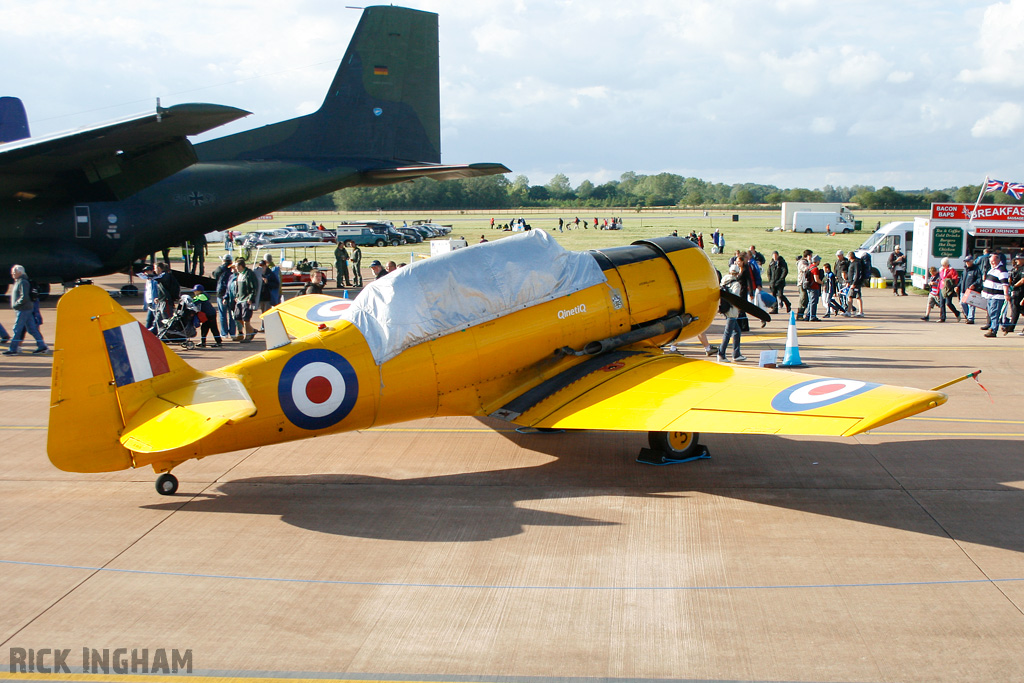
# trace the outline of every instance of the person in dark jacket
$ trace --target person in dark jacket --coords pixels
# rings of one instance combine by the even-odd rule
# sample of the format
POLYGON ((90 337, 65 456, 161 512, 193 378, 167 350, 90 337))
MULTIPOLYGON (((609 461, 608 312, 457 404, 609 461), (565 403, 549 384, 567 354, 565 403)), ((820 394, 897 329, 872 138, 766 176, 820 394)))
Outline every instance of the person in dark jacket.
POLYGON ((791 309, 791 303, 785 295, 784 290, 788 274, 788 264, 778 251, 773 251, 771 255, 771 261, 768 267, 768 279, 771 293, 776 299, 776 306, 771 309, 771 313, 775 314, 778 313, 778 304, 784 304, 787 314, 791 309))
POLYGON ((157 273, 156 277, 157 289, 157 309, 158 315, 161 319, 165 317, 169 316, 171 309, 180 295, 180 286, 171 269, 167 262, 162 262, 157 264, 157 273))
POLYGON ((244 343, 251 342, 255 336, 256 332, 251 323, 252 316, 258 302, 256 298, 258 283, 256 276, 252 269, 247 268, 245 259, 237 259, 236 264, 236 275, 233 287, 235 311, 236 331, 243 337, 237 341, 244 343))
POLYGON ((861 284, 863 281, 863 264, 861 260, 857 258, 854 252, 850 251, 847 256, 849 263, 847 273, 847 284, 849 287, 849 313, 855 317, 863 317, 863 300, 861 294, 861 284), (854 305, 855 300, 857 304, 856 311, 854 305))
MULTIPOLYGON (((1024 298, 1024 253, 1018 253, 1013 257, 1009 277, 1010 298, 1009 319, 1008 325, 1004 329, 1004 335, 1014 330, 1022 310, 1024 298)), ((1018 336, 1024 336, 1024 331, 1018 333, 1018 336)))
POLYGON ((363 279, 361 271, 361 262, 362 254, 361 250, 354 242, 350 240, 348 246, 351 259, 352 277, 352 284, 356 287, 363 287, 363 279))
POLYGON ((339 288, 351 286, 351 281, 349 275, 349 254, 343 242, 338 242, 334 252, 336 269, 336 283, 339 288))
POLYGON ((217 313, 212 303, 206 294, 203 285, 198 284, 193 287, 193 301, 197 310, 196 316, 200 323, 200 334, 201 338, 200 347, 207 347, 206 340, 208 334, 212 332, 214 340, 213 347, 218 347, 222 346, 222 342, 219 329, 217 322, 217 313))
POLYGON ((964 259, 964 270, 963 275, 960 280, 960 297, 964 315, 964 322, 970 325, 974 324, 977 307, 964 302, 964 296, 967 291, 970 290, 980 294, 983 286, 983 277, 980 268, 975 264, 973 255, 968 254, 964 259))
POLYGON ((213 271, 212 276, 216 283, 216 296, 219 314, 219 329, 223 330, 224 334, 230 337, 235 337, 235 323, 233 315, 233 302, 230 295, 230 284, 234 275, 233 260, 231 254, 224 254, 222 258, 223 263, 213 271))
POLYGON ((889 257, 887 265, 890 271, 893 275, 893 292, 894 296, 906 296, 906 273, 907 259, 905 254, 903 254, 900 245, 896 245, 893 252, 889 257))

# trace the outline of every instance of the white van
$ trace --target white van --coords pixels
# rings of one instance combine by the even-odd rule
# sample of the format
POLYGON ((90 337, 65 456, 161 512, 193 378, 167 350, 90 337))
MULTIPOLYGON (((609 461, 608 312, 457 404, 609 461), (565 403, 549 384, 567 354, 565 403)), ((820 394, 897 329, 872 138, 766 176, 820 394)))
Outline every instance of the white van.
POLYGON ((847 214, 836 212, 799 212, 793 213, 793 231, 805 233, 818 232, 826 232, 827 225, 832 233, 851 233, 854 229, 854 224, 847 218, 847 214))
POLYGON ((907 258, 907 272, 909 276, 914 233, 914 223, 910 221, 898 221, 888 223, 877 230, 855 252, 856 257, 863 257, 864 253, 871 253, 872 277, 883 277, 891 281, 894 277, 888 267, 888 260, 897 245, 901 247, 901 251, 907 258))

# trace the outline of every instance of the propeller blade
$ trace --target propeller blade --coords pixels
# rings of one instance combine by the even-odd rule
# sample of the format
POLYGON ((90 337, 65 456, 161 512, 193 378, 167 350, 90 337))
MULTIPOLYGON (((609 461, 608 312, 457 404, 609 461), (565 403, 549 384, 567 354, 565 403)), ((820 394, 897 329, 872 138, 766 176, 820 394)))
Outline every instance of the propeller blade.
POLYGON ((770 315, 762 309, 755 305, 725 289, 721 289, 721 297, 733 306, 766 323, 771 321, 770 315))

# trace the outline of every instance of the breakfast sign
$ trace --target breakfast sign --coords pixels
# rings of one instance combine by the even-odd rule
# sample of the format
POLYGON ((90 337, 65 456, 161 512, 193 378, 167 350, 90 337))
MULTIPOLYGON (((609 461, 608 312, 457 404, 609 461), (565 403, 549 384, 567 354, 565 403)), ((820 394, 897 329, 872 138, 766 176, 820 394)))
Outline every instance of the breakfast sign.
POLYGON ((931 218, 939 220, 970 221, 969 233, 976 236, 981 235, 1024 235, 1024 205, 978 205, 976 210, 973 204, 940 203, 932 203, 931 218))

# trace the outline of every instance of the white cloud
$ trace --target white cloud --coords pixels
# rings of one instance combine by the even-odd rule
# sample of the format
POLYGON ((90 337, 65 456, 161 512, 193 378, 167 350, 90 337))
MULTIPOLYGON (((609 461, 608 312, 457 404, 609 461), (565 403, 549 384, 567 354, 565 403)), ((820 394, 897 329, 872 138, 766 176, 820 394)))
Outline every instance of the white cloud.
POLYGON ((845 45, 840 51, 839 62, 829 73, 829 79, 833 84, 853 89, 861 89, 884 78, 889 67, 886 61, 879 54, 872 52, 865 54, 845 45))
POLYGON ((506 57, 513 57, 519 48, 521 33, 518 31, 496 23, 490 23, 475 28, 472 32, 478 50, 482 53, 492 53, 506 57))
POLYGON ((828 117, 817 117, 812 120, 810 128, 811 132, 819 135, 832 133, 836 127, 836 122, 834 118, 828 117))
POLYGON ((1007 137, 1014 136, 1024 123, 1024 108, 1014 103, 1003 103, 990 114, 978 120, 971 130, 971 135, 976 138, 997 137, 1007 137))
MULTIPOLYGON (((681 171, 722 182, 769 182, 810 186, 862 182, 883 171, 911 186, 942 186, 935 170, 968 183, 985 174, 979 163, 995 169, 1017 162, 1005 136, 1024 127, 1015 89, 1024 84, 1024 0, 979 5, 974 1, 919 3, 861 0, 854 17, 821 0, 774 0, 763 4, 739 0, 561 0, 543 3, 538 0, 403 0, 402 4, 440 14, 443 155, 447 162, 498 160, 515 169, 537 169, 539 183, 562 171, 579 183, 589 168, 606 180, 627 172, 681 171)), ((304 113, 319 105, 360 15, 331 0, 301 0, 290 5, 266 0, 180 0, 172 5, 124 0, 0 2, 0 58, 6 65, 3 94, 23 97, 36 135, 139 112, 161 95, 164 104, 204 101, 243 107, 256 115, 208 136, 253 128, 304 113)))
POLYGON ((976 42, 981 58, 981 65, 976 69, 965 69, 960 72, 959 79, 968 83, 997 83, 1017 85, 1024 84, 1024 76, 1019 67, 1024 58, 1024 0, 1010 0, 1010 2, 990 5, 986 8, 976 42))
POLYGON ((809 48, 805 48, 790 57, 781 57, 773 51, 762 55, 761 61, 777 81, 787 92, 806 97, 812 96, 818 91, 822 77, 822 62, 820 53, 809 48))

